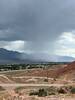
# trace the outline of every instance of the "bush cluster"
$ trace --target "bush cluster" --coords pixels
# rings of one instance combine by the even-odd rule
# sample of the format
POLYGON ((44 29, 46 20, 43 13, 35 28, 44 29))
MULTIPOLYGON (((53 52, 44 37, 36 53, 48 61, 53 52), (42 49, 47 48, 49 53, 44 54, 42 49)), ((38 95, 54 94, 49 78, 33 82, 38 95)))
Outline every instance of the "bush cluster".
POLYGON ((51 87, 43 89, 40 89, 36 91, 34 91, 29 94, 30 96, 35 95, 42 97, 43 96, 53 95, 60 94, 69 94, 67 93, 75 94, 75 87, 67 86, 68 87, 65 86, 58 88, 51 86, 51 87))
POLYGON ((38 95, 39 97, 46 96, 47 96, 47 91, 44 89, 39 89, 36 93, 35 91, 30 93, 29 95, 31 96, 34 95, 38 95))

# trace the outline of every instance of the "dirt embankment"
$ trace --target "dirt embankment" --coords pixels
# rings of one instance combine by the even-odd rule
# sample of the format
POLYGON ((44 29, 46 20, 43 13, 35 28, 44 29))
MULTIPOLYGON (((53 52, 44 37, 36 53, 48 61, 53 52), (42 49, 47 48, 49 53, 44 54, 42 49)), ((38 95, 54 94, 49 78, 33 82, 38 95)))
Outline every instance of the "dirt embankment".
POLYGON ((65 76, 65 74, 68 78, 69 75, 73 77, 73 74, 75 77, 75 61, 73 62, 68 64, 68 65, 61 68, 57 69, 56 73, 56 77, 65 76))

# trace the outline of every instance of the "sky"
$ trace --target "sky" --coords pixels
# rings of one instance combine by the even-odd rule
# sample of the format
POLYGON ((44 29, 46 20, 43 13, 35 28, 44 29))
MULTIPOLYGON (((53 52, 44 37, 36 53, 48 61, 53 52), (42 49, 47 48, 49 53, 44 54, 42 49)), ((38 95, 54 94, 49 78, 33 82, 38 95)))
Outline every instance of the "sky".
POLYGON ((24 52, 28 54, 35 53, 46 53, 50 55, 63 55, 75 57, 75 0, 0 0, 0 48, 4 48, 8 50, 11 50, 20 52, 24 52))

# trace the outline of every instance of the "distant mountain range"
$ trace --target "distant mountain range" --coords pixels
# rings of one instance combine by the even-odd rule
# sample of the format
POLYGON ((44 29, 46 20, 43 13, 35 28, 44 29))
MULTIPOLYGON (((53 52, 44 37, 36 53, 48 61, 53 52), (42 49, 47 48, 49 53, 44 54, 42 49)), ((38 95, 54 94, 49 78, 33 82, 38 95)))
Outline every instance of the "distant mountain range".
POLYGON ((20 52, 5 50, 7 49, 0 48, 0 64, 5 64, 18 63, 34 63, 47 62, 67 62, 74 61, 75 59, 75 58, 69 56, 65 56, 51 55, 51 56, 47 54, 42 53, 36 54, 37 53, 32 54, 18 53, 20 52))

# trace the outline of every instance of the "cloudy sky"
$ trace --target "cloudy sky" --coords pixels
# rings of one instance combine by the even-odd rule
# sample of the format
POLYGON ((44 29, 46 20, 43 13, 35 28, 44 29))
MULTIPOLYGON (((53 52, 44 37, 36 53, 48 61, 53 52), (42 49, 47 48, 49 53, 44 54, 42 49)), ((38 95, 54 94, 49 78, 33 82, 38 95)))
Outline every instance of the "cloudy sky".
POLYGON ((71 56, 75 57, 75 0, 0 0, 0 48, 4 48, 10 50, 11 50, 28 53, 42 53, 63 55, 71 56))

